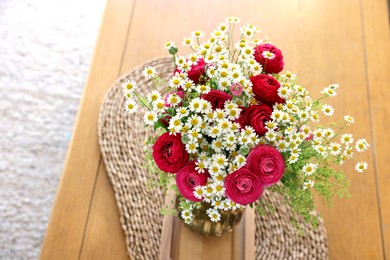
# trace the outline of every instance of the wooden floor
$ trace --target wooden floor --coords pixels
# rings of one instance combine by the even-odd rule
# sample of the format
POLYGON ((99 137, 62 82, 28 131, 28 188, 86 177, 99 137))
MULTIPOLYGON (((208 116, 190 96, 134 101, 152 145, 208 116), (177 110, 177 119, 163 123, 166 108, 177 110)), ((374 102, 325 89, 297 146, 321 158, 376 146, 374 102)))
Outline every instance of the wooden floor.
POLYGON ((283 52, 285 59, 285 69, 297 74, 301 83, 313 93, 332 83, 340 83, 341 89, 333 104, 340 119, 345 114, 351 114, 357 122, 351 130, 357 138, 366 137, 372 146, 362 159, 369 162, 369 171, 363 174, 356 173, 353 169, 353 163, 343 168, 350 179, 352 198, 334 202, 335 206, 330 209, 319 206, 327 227, 331 259, 390 259, 390 139, 388 135, 390 127, 390 44, 387 0, 275 0, 217 1, 203 0, 191 1, 169 0, 108 0, 106 9, 97 43, 93 62, 85 89, 72 140, 42 251, 41 259, 126 259, 126 249, 113 193, 102 162, 97 139, 97 119, 104 94, 117 77, 127 72, 137 65, 154 58, 167 56, 162 47, 167 40, 173 40, 178 43, 193 30, 200 29, 208 33, 227 16, 234 15, 241 18, 243 24, 248 22, 259 26, 283 52))

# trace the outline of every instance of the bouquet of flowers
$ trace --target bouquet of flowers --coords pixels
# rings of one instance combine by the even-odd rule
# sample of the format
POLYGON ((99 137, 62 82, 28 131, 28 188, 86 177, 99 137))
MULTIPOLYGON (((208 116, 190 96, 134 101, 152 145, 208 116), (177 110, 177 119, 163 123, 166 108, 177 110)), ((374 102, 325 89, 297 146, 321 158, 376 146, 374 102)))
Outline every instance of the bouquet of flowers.
MULTIPOLYGON (((168 81, 161 80, 154 67, 145 67, 144 76, 154 82, 157 88, 143 98, 137 91, 137 83, 131 80, 124 82, 123 87, 126 99, 125 108, 130 113, 137 111, 138 103, 147 108, 144 117, 145 125, 154 127, 156 135, 148 137, 145 142, 148 171, 159 176, 159 185, 176 190, 182 217, 189 224, 194 218, 193 210, 207 204, 207 216, 214 222, 220 221, 222 212, 251 206, 262 212, 267 206, 260 200, 265 189, 280 193, 287 204, 297 213, 314 224, 319 220, 313 213, 315 192, 329 205, 333 196, 348 196, 348 182, 343 172, 334 169, 336 164, 342 164, 356 152, 364 152, 370 146, 365 139, 355 139, 352 134, 344 132, 355 120, 347 114, 342 120, 331 124, 332 128, 318 124, 321 116, 329 117, 335 113, 333 107, 323 102, 327 99, 336 96, 339 87, 336 83, 325 87, 317 98, 311 97, 307 89, 297 83, 296 75, 290 72, 281 73, 284 67, 282 52, 267 39, 256 39, 255 35, 261 30, 250 24, 241 26, 239 40, 233 42, 234 26, 241 21, 235 17, 228 17, 225 22, 219 25, 205 42, 200 42, 204 34, 201 30, 192 32, 190 37, 184 39, 182 43, 193 51, 190 55, 181 56, 174 42, 166 42, 165 47, 172 56, 176 68, 168 81)), ((357 162, 355 168, 359 173, 367 169, 367 162, 357 162)))

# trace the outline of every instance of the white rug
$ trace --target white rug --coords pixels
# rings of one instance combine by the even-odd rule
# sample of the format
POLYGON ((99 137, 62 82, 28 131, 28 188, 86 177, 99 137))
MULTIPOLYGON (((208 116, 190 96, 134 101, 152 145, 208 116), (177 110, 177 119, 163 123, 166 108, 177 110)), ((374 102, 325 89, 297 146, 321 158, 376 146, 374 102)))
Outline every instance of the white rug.
POLYGON ((105 3, 105 0, 53 0, 0 0, 0 259, 38 259, 53 201, 57 188, 78 108, 81 95, 86 79, 105 3))

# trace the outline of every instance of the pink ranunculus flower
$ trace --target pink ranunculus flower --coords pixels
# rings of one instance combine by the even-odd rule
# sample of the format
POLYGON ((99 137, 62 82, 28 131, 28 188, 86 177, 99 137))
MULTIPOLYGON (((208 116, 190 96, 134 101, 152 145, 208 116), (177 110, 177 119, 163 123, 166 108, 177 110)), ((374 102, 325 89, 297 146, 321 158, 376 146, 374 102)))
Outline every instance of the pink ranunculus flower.
POLYGON ((277 183, 282 177, 284 173, 285 169, 285 163, 282 154, 275 148, 269 145, 259 145, 252 149, 247 158, 246 165, 245 167, 252 172, 260 177, 264 187, 268 187, 273 185, 277 183))
POLYGON ((241 95, 243 91, 243 86, 242 88, 241 84, 237 83, 233 83, 230 88, 230 90, 232 94, 232 95, 236 96, 240 96, 241 95))
POLYGON ((253 173, 245 168, 243 167, 229 174, 225 179, 224 186, 226 190, 225 193, 228 198, 234 202, 242 205, 246 205, 254 202, 260 198, 262 194, 264 189, 259 175, 253 173))
POLYGON ((182 166, 188 162, 189 156, 185 148, 185 145, 182 143, 180 134, 175 135, 171 135, 167 132, 159 137, 156 141, 153 147, 153 157, 156 164, 161 171, 172 173, 176 173, 182 166))
POLYGON ((200 186, 205 186, 207 182, 208 176, 207 172, 203 173, 199 173, 195 168, 196 166, 195 161, 190 161, 179 170, 176 175, 176 184, 181 195, 188 200, 198 202, 202 200, 197 198, 194 196, 195 187, 200 186))

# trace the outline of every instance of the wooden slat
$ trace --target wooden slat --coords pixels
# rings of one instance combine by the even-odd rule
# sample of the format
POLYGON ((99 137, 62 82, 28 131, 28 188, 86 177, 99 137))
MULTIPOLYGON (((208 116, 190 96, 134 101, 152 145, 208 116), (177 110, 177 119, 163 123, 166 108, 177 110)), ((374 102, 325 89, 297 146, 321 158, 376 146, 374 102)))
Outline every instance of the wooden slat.
POLYGON ((370 165, 376 171, 378 190, 378 197, 380 202, 382 227, 384 248, 384 256, 390 258, 390 189, 388 188, 390 184, 390 159, 389 161, 390 144, 388 134, 390 127, 390 108, 389 104, 390 96, 389 88, 390 76, 390 46, 388 1, 384 0, 372 1, 362 0, 362 12, 366 51, 366 71, 367 75, 366 79, 369 91, 368 96, 370 103, 372 133, 371 150, 375 158, 376 165, 370 165))
MULTIPOLYGON (((118 76, 121 64, 123 50, 125 43, 129 20, 132 9, 132 1, 118 1, 108 1, 94 55, 93 62, 83 96, 67 158, 49 223, 41 254, 41 259, 77 259, 79 256, 92 197, 99 165, 100 153, 97 134, 97 124, 100 107, 103 97, 107 89, 118 76)), ((102 194, 113 196, 111 191, 102 194)))
POLYGON ((100 164, 96 187, 95 186, 96 191, 106 191, 104 192, 96 192, 93 198, 90 214, 80 255, 80 259, 126 259, 128 256, 124 234, 119 220, 120 218, 111 183, 105 170, 103 160, 100 164))
MULTIPOLYGON (((318 93, 321 88, 337 81, 341 86, 337 96, 331 102, 334 106, 337 119, 342 119, 342 115, 349 114, 353 115, 357 124, 350 128, 356 139, 365 137, 370 141, 370 131, 369 108, 367 100, 367 88, 365 82, 363 31, 361 25, 362 24, 359 1, 321 1, 312 6, 313 17, 302 25, 306 26, 305 33, 299 37, 305 40, 298 40, 297 45, 302 54, 294 57, 298 59, 295 70, 303 85, 314 93, 318 93)), ((353 168, 354 161, 350 161, 343 169, 346 173, 351 183, 350 192, 352 196, 351 199, 335 200, 335 206, 329 209, 323 206, 319 206, 319 210, 323 214, 328 236, 331 259, 382 259, 382 249, 379 219, 379 210, 376 195, 375 176, 372 166, 366 174, 358 174, 353 168)), ((361 159, 373 165, 372 153, 366 153, 361 159)))

